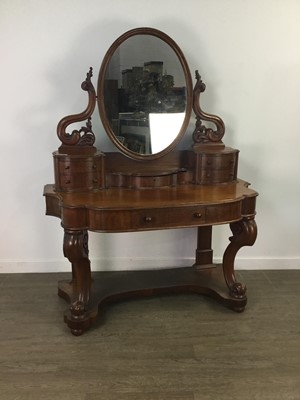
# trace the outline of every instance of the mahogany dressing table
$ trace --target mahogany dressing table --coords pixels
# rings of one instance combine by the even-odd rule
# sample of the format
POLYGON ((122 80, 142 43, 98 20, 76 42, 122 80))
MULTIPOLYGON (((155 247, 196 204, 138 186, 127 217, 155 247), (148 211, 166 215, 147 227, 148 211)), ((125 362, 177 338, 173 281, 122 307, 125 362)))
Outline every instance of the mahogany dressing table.
POLYGON ((88 105, 82 113, 65 117, 58 123, 57 132, 61 145, 54 155, 55 184, 45 185, 46 214, 60 218, 64 233, 63 252, 72 265, 72 279, 58 282, 58 294, 71 303, 64 317, 73 335, 79 335, 88 329, 99 314, 104 303, 132 297, 169 293, 193 292, 213 297, 234 311, 242 312, 247 304, 246 286, 236 280, 234 268, 235 257, 241 247, 253 245, 256 239, 255 206, 257 192, 248 188, 249 184, 237 178, 238 162, 238 150, 226 147, 223 142, 225 127, 221 118, 204 112, 200 106, 200 95, 206 88, 196 70, 196 82, 193 89, 191 75, 183 53, 175 42, 163 32, 150 28, 138 28, 125 33, 114 42, 105 55, 100 69, 97 90, 97 94, 91 81, 92 68, 82 84, 82 89, 88 92, 88 105), (197 227, 197 241, 194 266, 159 270, 102 272, 92 279, 88 250, 88 231, 103 232, 129 232, 179 228, 197 227), (95 138, 90 120, 97 102, 105 131, 119 151, 103 153, 94 147, 95 138), (222 264, 214 264, 211 243, 213 225, 229 224, 232 232, 228 245, 224 252, 222 264), (195 130, 192 135, 190 149, 176 150, 177 145, 185 133, 193 110, 196 118, 195 130), (68 133, 66 129, 70 124, 86 120, 86 126, 68 133), (202 121, 207 121, 211 127, 207 127, 202 121))

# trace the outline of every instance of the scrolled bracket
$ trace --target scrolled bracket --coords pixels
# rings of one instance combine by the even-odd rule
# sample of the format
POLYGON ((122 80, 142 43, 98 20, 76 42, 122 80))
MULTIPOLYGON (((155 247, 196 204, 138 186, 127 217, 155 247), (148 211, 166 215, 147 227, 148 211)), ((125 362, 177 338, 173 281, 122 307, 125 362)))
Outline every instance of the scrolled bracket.
POLYGON ((231 296, 236 299, 240 299, 245 298, 246 294, 246 286, 242 283, 236 281, 234 270, 234 263, 237 252, 244 246, 252 246, 255 242, 257 235, 257 228, 256 223, 253 216, 249 217, 244 217, 242 220, 234 222, 230 224, 230 228, 233 234, 229 239, 230 243, 227 247, 224 253, 223 258, 223 271, 226 282, 231 296))
POLYGON ((92 68, 90 68, 85 80, 81 85, 81 89, 88 92, 88 104, 86 108, 83 112, 76 114, 70 115, 63 118, 59 121, 57 128, 57 134, 59 138, 63 145, 72 146, 92 146, 95 141, 95 136, 92 130, 91 116, 95 108, 96 102, 96 94, 95 89, 91 81, 92 74, 93 76, 92 68), (78 130, 73 130, 72 133, 67 133, 66 129, 70 124, 82 121, 87 120, 86 125, 82 127, 78 130))
POLYGON ((72 276, 73 296, 73 300, 70 309, 74 318, 80 318, 86 311, 90 296, 91 280, 91 276, 90 261, 88 257, 88 232, 85 230, 73 231, 65 229, 63 248, 64 256, 72 263, 72 276))
POLYGON ((193 139, 195 144, 223 144, 222 141, 225 131, 225 126, 223 120, 219 117, 215 115, 206 113, 201 109, 200 104, 200 94, 205 91, 206 87, 201 78, 197 69, 195 73, 196 81, 193 93, 193 109, 196 116, 196 124, 195 129, 193 133, 193 139), (211 122, 216 125, 216 129, 207 128, 202 122, 202 120, 206 121, 211 122))

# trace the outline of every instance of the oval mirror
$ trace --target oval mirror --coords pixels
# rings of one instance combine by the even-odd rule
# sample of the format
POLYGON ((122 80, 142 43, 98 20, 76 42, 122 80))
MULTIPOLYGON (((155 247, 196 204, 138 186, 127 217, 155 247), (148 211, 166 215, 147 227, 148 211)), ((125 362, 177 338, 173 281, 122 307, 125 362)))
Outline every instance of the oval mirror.
POLYGON ((164 155, 173 149, 185 132, 188 125, 192 109, 192 82, 190 72, 182 51, 172 39, 161 31, 150 28, 138 28, 127 32, 118 38, 109 49, 104 58, 100 69, 98 83, 98 103, 100 114, 104 128, 115 145, 126 155, 135 159, 154 159, 164 155))

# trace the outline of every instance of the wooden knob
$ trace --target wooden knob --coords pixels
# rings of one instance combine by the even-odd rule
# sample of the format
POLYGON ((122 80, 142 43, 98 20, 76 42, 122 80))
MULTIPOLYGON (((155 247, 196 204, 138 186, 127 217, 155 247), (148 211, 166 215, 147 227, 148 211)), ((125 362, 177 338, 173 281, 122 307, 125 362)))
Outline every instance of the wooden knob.
POLYGON ((151 222, 152 221, 152 217, 150 216, 146 216, 145 218, 144 216, 144 221, 147 222, 151 222))
POLYGON ((194 215, 195 218, 201 218, 202 216, 203 215, 199 212, 195 212, 194 215))

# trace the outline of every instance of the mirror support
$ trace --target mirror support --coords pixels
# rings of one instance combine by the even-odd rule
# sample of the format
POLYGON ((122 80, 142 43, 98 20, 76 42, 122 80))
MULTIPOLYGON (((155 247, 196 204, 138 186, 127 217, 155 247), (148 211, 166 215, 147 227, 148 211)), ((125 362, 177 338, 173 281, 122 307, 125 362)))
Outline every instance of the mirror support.
POLYGON ((226 148, 222 141, 225 131, 225 126, 223 120, 219 117, 215 115, 206 113, 201 109, 200 102, 200 94, 204 92, 206 88, 206 86, 203 82, 199 73, 196 69, 195 75, 196 79, 196 83, 193 92, 193 109, 196 116, 196 125, 193 133, 194 149, 196 152, 198 148, 202 150, 207 146, 208 150, 212 145, 214 149, 220 148, 226 148), (215 131, 214 129, 208 128, 202 124, 202 120, 213 123, 216 127, 215 131))
POLYGON ((91 81, 92 73, 92 68, 90 68, 85 80, 81 83, 81 88, 88 93, 88 103, 86 109, 80 113, 67 116, 60 120, 57 127, 57 134, 62 144, 57 151, 53 153, 55 181, 55 187, 56 191, 67 192, 77 192, 87 190, 94 190, 101 189, 105 186, 104 167, 104 154, 98 151, 94 145, 95 140, 95 136, 92 129, 91 117, 96 105, 96 93, 93 85, 91 81), (67 133, 66 129, 70 125, 74 123, 83 121, 87 119, 86 126, 82 126, 79 130, 73 130, 72 133, 67 133))
POLYGON ((81 89, 88 92, 88 104, 86 108, 83 112, 76 114, 70 115, 65 117, 60 120, 57 126, 57 135, 62 143, 62 145, 59 150, 63 153, 72 153, 76 150, 76 146, 80 146, 80 152, 82 152, 84 146, 88 152, 93 152, 96 150, 93 146, 95 140, 95 136, 92 129, 91 117, 94 111, 96 103, 96 94, 95 89, 91 81, 93 73, 91 66, 88 73, 87 73, 85 81, 83 81, 81 85, 81 89), (85 121, 83 120, 87 120, 86 125, 82 127, 78 130, 73 130, 71 134, 66 131, 67 127, 72 124, 78 122, 85 121))

